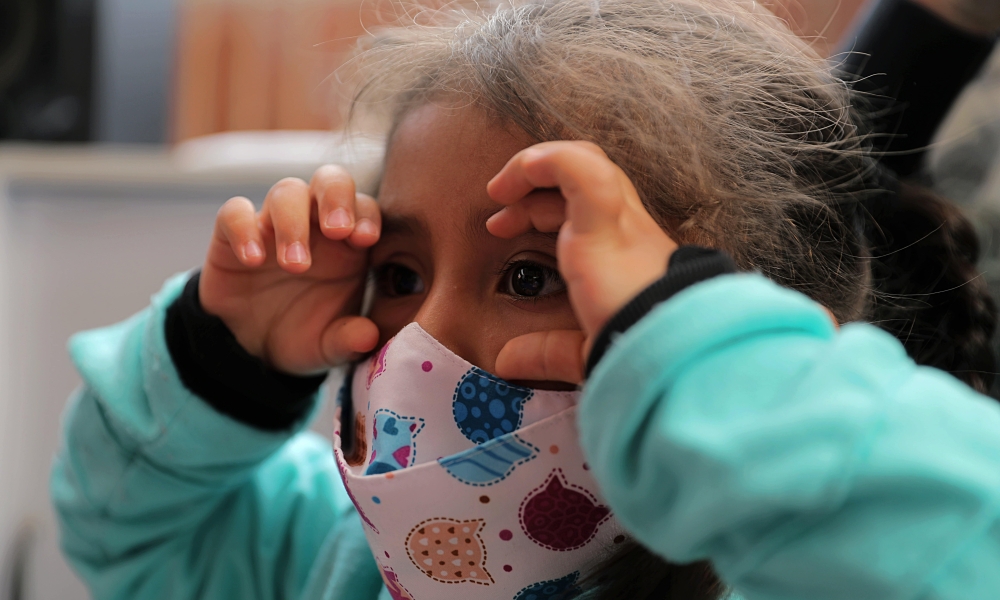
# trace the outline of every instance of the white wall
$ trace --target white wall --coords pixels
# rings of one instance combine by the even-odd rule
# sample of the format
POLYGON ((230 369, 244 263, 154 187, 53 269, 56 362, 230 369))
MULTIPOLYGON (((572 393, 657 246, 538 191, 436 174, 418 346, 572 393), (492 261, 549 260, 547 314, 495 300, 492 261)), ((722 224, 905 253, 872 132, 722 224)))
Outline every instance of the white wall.
MULTIPOLYGON (((331 145, 311 138, 282 146, 277 133, 271 142, 252 147, 243 137, 231 144, 208 141, 173 154, 150 148, 107 149, 0 146, 0 600, 8 600, 10 546, 19 527, 30 522, 36 531, 28 553, 26 600, 83 600, 88 594, 60 555, 55 521, 48 494, 49 469, 59 441, 60 418, 67 396, 81 383, 65 352, 66 340, 76 331, 115 323, 142 309, 169 275, 201 264, 219 205, 233 195, 246 195, 259 204, 271 183, 286 175, 308 176, 317 164, 305 164, 309 156, 331 145), (235 162, 247 162, 248 153, 270 165, 238 169, 235 162), (241 161, 225 159, 234 144, 241 161), (209 172, 212 159, 226 168, 209 172), (259 148, 270 148, 276 156, 261 156, 259 148), (303 160, 295 166, 286 162, 289 155, 303 160)), ((352 166, 352 158, 338 150, 321 157, 347 166, 363 180, 372 176, 352 166)), ((329 435, 330 413, 318 418, 315 428, 329 435)), ((364 162, 370 171, 373 159, 364 162)))
POLYGON ((145 306, 149 297, 169 275, 200 263, 217 206, 226 198, 212 197, 200 202, 163 198, 122 197, 108 200, 82 195, 63 195, 67 190, 21 190, 6 202, 7 229, 4 241, 8 264, 6 278, 9 352, 4 405, 9 418, 4 436, 15 453, 0 482, 17 482, 11 491, 19 521, 32 521, 37 528, 28 571, 28 598, 35 600, 85 598, 87 594, 59 557, 55 525, 48 498, 47 481, 51 459, 58 442, 58 424, 66 397, 80 382, 64 351, 66 340, 74 331, 117 322, 145 306))
MULTIPOLYGON (((9 221, 5 201, 5 185, 0 180, 0 569, 11 562, 15 535, 23 505, 19 487, 15 482, 21 481, 21 472, 18 467, 17 450, 22 444, 16 423, 20 421, 17 411, 21 404, 13 401, 10 391, 11 372, 8 348, 9 332, 8 311, 10 284, 6 246, 9 221)), ((7 573, 0 570, 0 598, 6 599, 7 573)))
POLYGON ((48 500, 47 482, 52 453, 57 445, 59 420, 66 396, 80 383, 64 351, 67 338, 75 331, 116 322, 147 305, 149 296, 169 274, 198 265, 218 202, 174 202, 167 200, 100 200, 93 198, 54 198, 42 196, 15 199, 9 208, 10 222, 15 225, 8 239, 11 261, 11 280, 16 283, 9 296, 13 343, 11 394, 21 406, 18 422, 22 437, 22 450, 18 459, 29 518, 38 524, 38 534, 29 569, 29 599, 85 598, 83 588, 67 573, 58 554, 55 526, 48 500))

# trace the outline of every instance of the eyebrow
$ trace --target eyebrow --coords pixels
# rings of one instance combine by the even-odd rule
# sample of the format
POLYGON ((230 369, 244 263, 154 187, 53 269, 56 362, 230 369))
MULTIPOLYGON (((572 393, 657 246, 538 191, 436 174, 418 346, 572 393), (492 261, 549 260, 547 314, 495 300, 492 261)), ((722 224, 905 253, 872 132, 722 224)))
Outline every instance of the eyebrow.
MULTIPOLYGON (((486 221, 493 215, 500 211, 503 207, 497 206, 475 209, 470 207, 466 216, 466 226, 464 230, 468 244, 472 247, 485 241, 501 239, 493 236, 486 228, 486 221)), ((558 232, 545 233, 532 229, 517 237, 533 239, 541 243, 554 245, 558 236, 558 232)))
MULTIPOLYGON (((484 242, 500 240, 490 234, 486 227, 486 220, 502 208, 502 207, 469 208, 465 216, 465 225, 462 231, 468 245, 473 248, 484 242)), ((425 236, 430 238, 430 230, 425 222, 417 216, 382 214, 381 235, 385 237, 395 235, 425 236)), ((544 244, 555 244, 558 232, 544 233, 533 229, 517 237, 524 238, 533 238, 544 244)))
POLYGON ((424 221, 416 217, 403 215, 396 215, 382 214, 381 236, 402 235, 421 235, 429 237, 429 229, 424 221))

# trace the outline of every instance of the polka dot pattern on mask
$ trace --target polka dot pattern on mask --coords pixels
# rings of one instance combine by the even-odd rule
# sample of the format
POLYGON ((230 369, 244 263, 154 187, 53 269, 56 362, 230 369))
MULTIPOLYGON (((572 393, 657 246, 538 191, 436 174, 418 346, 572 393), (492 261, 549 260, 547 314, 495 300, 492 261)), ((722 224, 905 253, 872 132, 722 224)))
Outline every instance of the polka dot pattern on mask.
POLYGON ((473 367, 465 374, 456 387, 453 398, 453 414, 456 424, 464 436, 476 444, 481 444, 514 431, 520 427, 523 415, 523 406, 531 397, 534 392, 530 389, 510 384, 478 368, 473 367))

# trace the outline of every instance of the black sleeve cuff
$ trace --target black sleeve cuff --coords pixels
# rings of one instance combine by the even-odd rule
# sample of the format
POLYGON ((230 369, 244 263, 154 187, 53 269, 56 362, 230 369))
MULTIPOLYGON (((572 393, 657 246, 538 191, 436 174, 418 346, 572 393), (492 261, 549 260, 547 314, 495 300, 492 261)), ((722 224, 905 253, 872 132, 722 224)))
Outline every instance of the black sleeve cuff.
POLYGON ((908 0, 880 0, 869 13, 859 29, 845 38, 843 70, 854 83, 854 89, 868 94, 875 116, 872 125, 876 151, 883 153, 882 163, 904 177, 911 175, 920 169, 926 147, 957 97, 988 59, 996 40, 988 37, 980 37, 955 27, 928 10, 908 0))
POLYGON ((687 287, 719 275, 736 272, 736 264, 724 253, 717 250, 695 246, 682 246, 671 255, 666 275, 642 291, 609 320, 597 337, 588 357, 585 373, 586 378, 602 358, 613 341, 647 314, 657 305, 669 299, 687 287))
POLYGON ((180 296, 167 310, 165 326, 166 343, 181 380, 186 387, 218 411, 238 421, 265 431, 279 431, 288 429, 305 417, 311 408, 314 394, 325 380, 326 375, 302 377, 278 372, 258 358, 247 353, 221 319, 204 311, 198 295, 200 272, 189 280, 180 296))

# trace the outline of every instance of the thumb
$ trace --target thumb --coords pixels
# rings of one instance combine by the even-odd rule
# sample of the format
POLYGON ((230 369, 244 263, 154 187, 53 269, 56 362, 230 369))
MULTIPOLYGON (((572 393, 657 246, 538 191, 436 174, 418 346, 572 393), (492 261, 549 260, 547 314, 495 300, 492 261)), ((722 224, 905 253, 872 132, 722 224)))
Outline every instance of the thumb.
POLYGON ((580 384, 583 379, 585 334, 578 330, 553 330, 526 334, 510 340, 501 350, 496 360, 495 369, 497 375, 508 380, 554 381, 580 384))
POLYGON ((323 332, 320 342, 323 360, 330 366, 335 366, 358 358, 362 355, 374 350, 379 340, 379 331, 374 322, 367 318, 358 316, 349 316, 333 320, 323 332))

